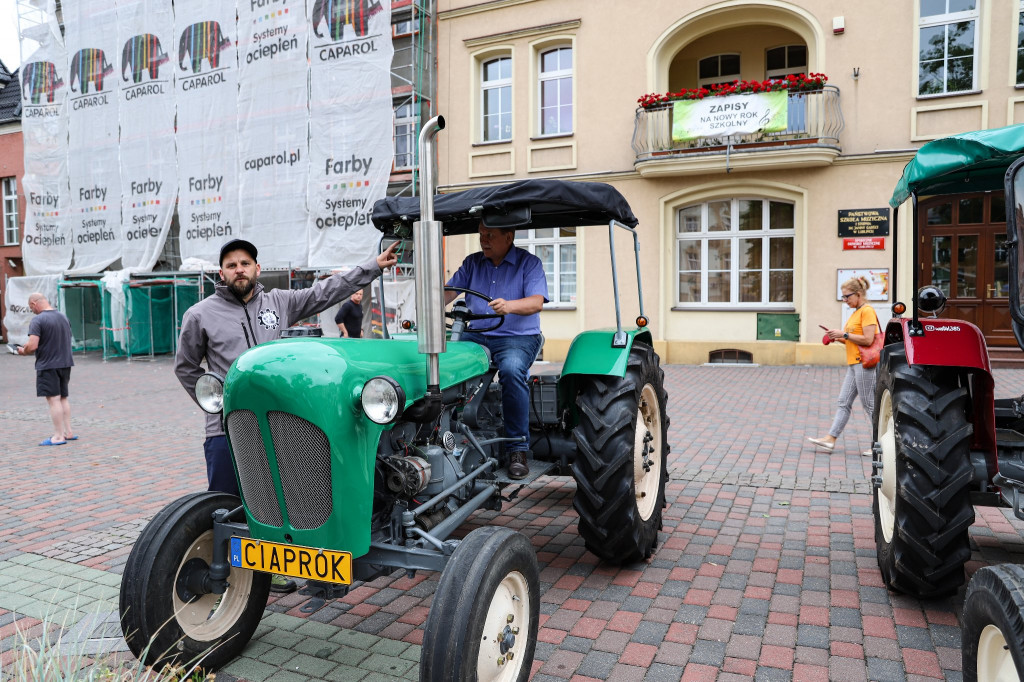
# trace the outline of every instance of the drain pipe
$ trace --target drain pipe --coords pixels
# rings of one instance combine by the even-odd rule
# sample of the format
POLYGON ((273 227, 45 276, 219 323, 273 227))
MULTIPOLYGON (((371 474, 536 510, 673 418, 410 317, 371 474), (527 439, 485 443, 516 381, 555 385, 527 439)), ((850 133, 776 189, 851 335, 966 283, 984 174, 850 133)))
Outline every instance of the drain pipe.
POLYGON ((420 220, 413 224, 413 235, 416 252, 415 274, 418 352, 427 355, 427 369, 426 420, 432 420, 440 414, 442 404, 439 383, 439 354, 446 351, 446 338, 443 312, 444 308, 442 234, 442 223, 434 220, 434 197, 437 185, 434 140, 438 132, 446 126, 443 116, 436 116, 425 124, 419 134, 419 156, 421 168, 420 197, 420 220))

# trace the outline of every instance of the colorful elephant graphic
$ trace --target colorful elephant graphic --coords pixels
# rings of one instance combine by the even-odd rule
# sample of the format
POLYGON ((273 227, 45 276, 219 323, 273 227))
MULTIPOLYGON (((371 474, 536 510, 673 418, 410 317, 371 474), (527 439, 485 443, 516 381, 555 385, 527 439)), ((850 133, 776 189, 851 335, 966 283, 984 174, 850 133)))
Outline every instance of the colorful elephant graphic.
POLYGON ((193 24, 186 28, 181 35, 179 47, 179 67, 184 71, 189 70, 185 63, 186 57, 190 58, 192 73, 199 73, 203 59, 207 59, 212 70, 218 68, 220 52, 233 44, 230 39, 223 35, 219 23, 215 21, 205 21, 193 24))
POLYGON ((77 79, 81 86, 82 94, 87 94, 89 90, 89 81, 93 82, 97 92, 102 91, 104 77, 113 72, 113 66, 107 62, 104 50, 96 48, 85 48, 77 52, 72 59, 70 69, 70 87, 73 92, 77 92, 75 85, 77 79))
POLYGON ((163 52, 159 39, 155 35, 146 33, 134 36, 125 43, 122 53, 122 74, 123 80, 128 81, 127 71, 131 71, 133 83, 140 83, 144 72, 148 71, 150 80, 157 79, 160 65, 169 61, 169 56, 163 52))
POLYGON ((52 62, 38 61, 25 64, 22 68, 22 89, 23 99, 33 104, 39 104, 45 94, 47 103, 53 103, 56 89, 64 85, 63 80, 58 77, 55 66, 52 62))
POLYGON ((361 37, 366 35, 369 29, 369 19, 383 10, 379 0, 315 0, 312 12, 312 20, 315 36, 324 37, 321 32, 321 21, 326 19, 330 37, 337 42, 343 38, 344 25, 351 25, 357 36, 361 37))

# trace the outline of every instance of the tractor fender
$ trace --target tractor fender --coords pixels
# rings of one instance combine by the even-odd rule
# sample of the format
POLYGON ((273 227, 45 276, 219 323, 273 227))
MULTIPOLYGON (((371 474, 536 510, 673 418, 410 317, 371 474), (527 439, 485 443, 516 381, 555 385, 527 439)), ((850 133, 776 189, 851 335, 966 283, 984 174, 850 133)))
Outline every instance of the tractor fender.
POLYGON ((906 349, 908 365, 920 364, 924 365, 975 368, 992 375, 984 336, 978 327, 962 320, 936 318, 919 321, 924 335, 911 335, 909 329, 912 320, 905 318, 898 318, 890 321, 886 331, 886 344, 890 343, 890 338, 902 340, 906 349))
POLYGON ((652 345, 651 334, 647 329, 625 330, 627 337, 625 346, 616 348, 611 345, 616 329, 602 329, 583 332, 576 336, 569 348, 562 372, 562 376, 586 374, 591 375, 625 376, 629 354, 635 338, 652 345))
POLYGON ((900 343, 905 346, 907 364, 913 365, 956 368, 966 376, 973 412, 971 416, 974 432, 971 449, 985 451, 990 480, 997 470, 997 457, 994 395, 994 382, 984 335, 976 325, 962 320, 933 318, 919 320, 924 335, 911 335, 909 330, 911 322, 910 318, 894 318, 887 324, 885 345, 900 343))
POLYGON ((639 340, 653 347, 653 339, 649 329, 624 330, 627 336, 625 347, 613 347, 612 342, 617 330, 610 328, 583 332, 575 337, 569 349, 558 383, 558 403, 560 411, 567 409, 575 416, 575 403, 578 381, 583 376, 593 375, 625 377, 629 357, 634 341, 639 340))

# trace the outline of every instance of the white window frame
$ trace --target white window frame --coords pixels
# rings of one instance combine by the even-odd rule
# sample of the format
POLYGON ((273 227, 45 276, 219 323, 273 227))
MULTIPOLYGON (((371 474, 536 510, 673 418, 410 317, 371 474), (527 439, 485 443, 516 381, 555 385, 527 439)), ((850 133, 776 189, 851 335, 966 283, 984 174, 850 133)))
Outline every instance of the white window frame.
POLYGON ((537 72, 538 76, 537 93, 538 137, 560 136, 573 134, 573 108, 575 57, 574 49, 572 44, 559 44, 547 46, 537 52, 537 72), (566 107, 570 110, 569 130, 544 131, 543 87, 547 81, 559 81, 567 78, 570 82, 570 99, 568 103, 559 101, 555 108, 559 113, 557 120, 561 121, 561 110, 566 107), (571 66, 567 69, 560 69, 544 72, 543 67, 544 55, 566 49, 570 52, 571 66))
POLYGON ((740 196, 731 198, 709 199, 699 203, 688 203, 675 208, 674 284, 674 306, 678 308, 792 310, 796 301, 770 301, 770 243, 771 238, 789 238, 793 240, 792 269, 785 269, 793 272, 793 299, 796 293, 796 205, 790 200, 764 196, 740 196), (740 271, 738 253, 740 240, 762 238, 761 287, 761 301, 740 301, 740 271), (727 240, 731 241, 729 265, 730 301, 708 301, 708 244, 709 240, 727 240), (700 278, 701 298, 699 302, 681 301, 679 283, 681 271, 679 267, 682 243, 690 241, 700 241, 700 278), (762 230, 739 230, 739 201, 760 201, 762 208, 762 230), (789 229, 770 229, 770 206, 772 202, 792 205, 794 210, 794 226, 789 229), (709 231, 709 204, 730 201, 730 230, 709 231), (682 230, 682 211, 696 206, 701 206, 701 231, 687 232, 682 230))
POLYGON ((517 231, 516 245, 525 250, 535 255, 538 246, 554 246, 553 281, 548 282, 549 294, 549 302, 544 304, 544 309, 571 309, 577 306, 579 286, 578 269, 579 258, 578 235, 578 230, 575 237, 559 236, 560 229, 575 230, 575 228, 545 228, 554 230, 554 237, 537 237, 535 229, 517 231), (561 271, 561 257, 562 247, 572 246, 575 253, 575 267, 571 275, 575 281, 575 294, 564 300, 560 299, 562 278, 570 275, 561 271))
POLYGON ((417 141, 416 119, 412 101, 406 101, 395 106, 393 113, 394 120, 393 127, 393 136, 394 156, 393 171, 399 171, 413 170, 415 163, 415 147, 417 141), (407 151, 401 154, 399 153, 398 144, 400 138, 405 138, 408 146, 407 151), (408 156, 408 165, 400 162, 400 156, 408 156), (408 115, 401 115, 403 108, 408 108, 408 115))
POLYGON ((417 32, 415 22, 410 18, 395 21, 392 25, 392 36, 396 38, 401 37, 410 36, 417 32))
MULTIPOLYGON (((788 75, 804 74, 808 72, 809 51, 804 44, 787 44, 765 49, 765 69, 766 79, 776 79, 783 78, 788 75), (786 53, 786 68, 768 70, 768 52, 773 49, 784 49, 786 53), (789 66, 789 48, 798 45, 805 48, 805 64, 801 66, 789 66)), ((791 95, 788 97, 787 116, 787 127, 785 134, 803 133, 807 131, 807 104, 805 98, 791 95)))
MULTIPOLYGON (((512 116, 513 112, 512 91, 512 71, 513 67, 511 54, 499 54, 480 61, 479 81, 480 85, 480 140, 485 143, 507 142, 512 140, 513 134, 512 116), (492 90, 499 90, 507 88, 508 111, 503 109, 499 111, 499 117, 507 113, 509 117, 509 129, 507 137, 501 137, 500 131, 497 139, 487 139, 487 122, 488 116, 485 105, 487 93, 492 90), (509 78, 497 78, 490 81, 485 80, 486 69, 487 65, 500 60, 509 60, 509 78)), ((501 104, 505 98, 499 95, 499 103, 501 104)))
POLYGON ((741 79, 742 67, 742 56, 738 53, 719 53, 705 56, 697 61, 697 79, 698 87, 708 87, 715 84, 732 83, 732 81, 741 79), (700 77, 700 63, 711 58, 718 58, 718 75, 713 77, 703 78, 700 77), (732 57, 734 56, 740 61, 739 70, 734 74, 723 74, 721 70, 721 57, 732 57))
MULTIPOLYGON (((981 0, 977 0, 973 10, 932 15, 925 17, 919 15, 918 27, 917 82, 916 97, 921 98, 939 97, 977 91, 979 87, 979 75, 981 70, 980 57, 980 39, 981 35, 980 10, 981 0), (974 22, 974 36, 972 56, 973 63, 972 74, 972 82, 970 88, 966 90, 948 90, 948 79, 949 73, 948 62, 950 58, 945 52, 945 43, 943 47, 944 75, 943 91, 935 93, 921 93, 921 54, 923 47, 921 43, 921 34, 924 29, 946 26, 967 21, 974 22)), ((916 11, 920 14, 921 7, 920 0, 915 0, 916 11)), ((949 0, 945 0, 947 9, 949 0)))
POLYGON ((806 45, 799 43, 790 43, 792 44, 779 45, 765 50, 765 69, 766 79, 775 79, 783 77, 787 75, 806 74, 808 70, 809 52, 806 45), (768 52, 777 49, 784 49, 786 54, 786 66, 781 69, 773 69, 769 70, 767 67, 768 59, 768 52), (805 63, 800 66, 791 66, 789 63, 789 47, 804 47, 805 53, 805 63))
POLYGON ((2 194, 2 202, 4 237, 4 246, 16 246, 19 242, 18 204, 17 185, 17 179, 13 176, 0 178, 0 194, 2 194))
POLYGON ((1024 0, 1021 0, 1018 15, 1017 46, 1016 59, 1014 66, 1014 80, 1017 85, 1024 85, 1024 78, 1018 77, 1024 65, 1024 36, 1022 36, 1022 29, 1024 29, 1024 0))

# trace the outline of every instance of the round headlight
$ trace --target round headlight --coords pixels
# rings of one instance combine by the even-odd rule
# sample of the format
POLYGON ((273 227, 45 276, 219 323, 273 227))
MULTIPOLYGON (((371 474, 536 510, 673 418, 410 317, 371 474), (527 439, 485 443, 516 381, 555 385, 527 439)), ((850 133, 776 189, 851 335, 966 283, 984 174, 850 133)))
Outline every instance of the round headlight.
POLYGON ((363 411, 370 420, 378 424, 389 424, 399 417, 403 412, 406 399, 404 392, 398 382, 388 376, 379 376, 371 379, 364 384, 361 395, 361 403, 363 411))
POLYGON ((197 380, 195 388, 196 398, 199 405, 204 411, 213 414, 221 412, 223 408, 223 380, 217 373, 205 373, 197 380))

